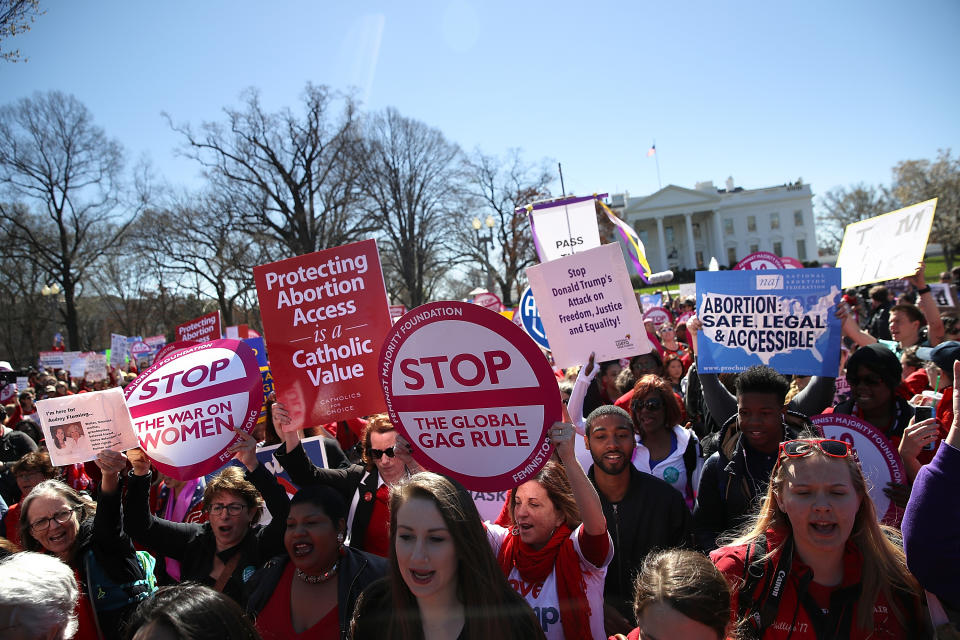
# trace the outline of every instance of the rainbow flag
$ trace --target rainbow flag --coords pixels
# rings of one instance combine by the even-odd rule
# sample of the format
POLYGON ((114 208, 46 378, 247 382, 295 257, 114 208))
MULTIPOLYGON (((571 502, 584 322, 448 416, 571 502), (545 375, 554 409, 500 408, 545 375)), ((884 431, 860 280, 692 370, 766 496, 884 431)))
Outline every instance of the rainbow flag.
POLYGON ((646 284, 648 281, 648 277, 652 272, 651 268, 646 258, 644 245, 634 230, 627 224, 615 215, 612 211, 603 201, 598 199, 597 202, 599 202, 611 223, 617 228, 629 252, 627 252, 631 259, 637 272, 646 284))

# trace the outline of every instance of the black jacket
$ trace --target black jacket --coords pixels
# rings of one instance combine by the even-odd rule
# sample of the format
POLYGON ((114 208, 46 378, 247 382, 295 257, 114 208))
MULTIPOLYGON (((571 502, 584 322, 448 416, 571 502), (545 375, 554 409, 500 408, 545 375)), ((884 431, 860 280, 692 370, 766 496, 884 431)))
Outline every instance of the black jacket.
MULTIPOLYGON (((349 637, 350 623, 356 602, 360 594, 369 584, 386 575, 388 568, 387 561, 383 558, 344 546, 345 555, 340 560, 337 577, 338 602, 337 603, 341 637, 345 640, 349 637)), ((266 566, 255 574, 247 584, 247 612, 254 618, 264 609, 274 592, 290 560, 288 555, 284 554, 271 559, 266 566)))
MULTIPOLYGON (((133 584, 144 580, 145 572, 137 557, 135 549, 130 539, 122 529, 120 513, 120 491, 111 494, 101 493, 96 514, 80 523, 76 541, 76 550, 70 563, 71 568, 77 571, 81 579, 80 587, 87 597, 95 614, 95 621, 103 638, 110 640, 121 638, 125 621, 136 608, 139 601, 147 597, 150 590, 145 584, 133 584), (103 593, 107 586, 98 581, 98 575, 115 585, 127 585, 126 592, 131 602, 117 608, 109 608, 98 595, 103 593)), ((116 607, 118 603, 114 602, 108 606, 116 607)))
POLYGON ((135 541, 160 555, 169 557, 181 562, 181 581, 192 581, 211 586, 216 583, 210 576, 216 554, 225 564, 238 552, 241 558, 222 592, 242 604, 243 584, 272 557, 284 552, 283 540, 290 504, 285 491, 261 464, 254 471, 246 473, 246 477, 262 495, 272 518, 268 526, 253 525, 239 545, 218 554, 214 536, 210 523, 174 523, 150 514, 149 503, 150 474, 143 476, 129 475, 124 526, 135 541))
MULTIPOLYGON (((614 543, 614 556, 607 570, 604 591, 605 602, 614 607, 628 620, 635 624, 633 613, 634 580, 646 555, 652 550, 689 546, 691 531, 691 516, 682 494, 660 478, 641 472, 629 463, 630 484, 626 494, 619 503, 611 503, 597 487, 608 529, 614 543)), ((596 485, 594 466, 590 467, 588 478, 596 485)))
MULTIPOLYGON (((767 456, 745 448, 737 417, 735 413, 722 427, 718 440, 719 448, 707 459, 702 470, 695 508, 693 513, 695 542, 698 548, 705 552, 711 551, 719 546, 718 539, 722 534, 739 528, 754 511, 765 494, 776 456, 767 456)), ((801 437, 803 427, 783 421, 784 441, 801 437)))
POLYGON ((341 468, 329 469, 319 467, 312 462, 300 444, 290 452, 286 452, 286 445, 282 444, 274 453, 276 459, 288 473, 293 483, 299 486, 320 485, 331 487, 342 495, 352 514, 347 523, 347 532, 348 544, 355 548, 363 549, 367 530, 372 515, 376 494, 379 487, 379 477, 376 468, 368 472, 363 465, 356 464, 341 468))

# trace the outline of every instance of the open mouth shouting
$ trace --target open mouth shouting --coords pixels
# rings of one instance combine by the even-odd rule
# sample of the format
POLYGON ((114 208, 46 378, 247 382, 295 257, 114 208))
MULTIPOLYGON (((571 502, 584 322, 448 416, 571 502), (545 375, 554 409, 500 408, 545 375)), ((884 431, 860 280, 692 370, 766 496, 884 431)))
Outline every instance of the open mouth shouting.
POLYGON ((293 546, 293 556, 297 558, 301 558, 309 555, 314 549, 314 545, 310 543, 305 542, 301 543, 295 543, 293 546))
POLYGON ((411 578, 417 585, 427 585, 431 582, 437 571, 427 570, 419 570, 411 568, 409 571, 411 578))

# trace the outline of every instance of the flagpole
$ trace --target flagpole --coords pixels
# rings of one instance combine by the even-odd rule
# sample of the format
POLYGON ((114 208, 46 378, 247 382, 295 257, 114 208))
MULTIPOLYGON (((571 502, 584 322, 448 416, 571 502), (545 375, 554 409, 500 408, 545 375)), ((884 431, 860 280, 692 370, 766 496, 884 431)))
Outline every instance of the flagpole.
POLYGON ((562 170, 562 166, 560 162, 558 162, 558 170, 561 184, 562 196, 563 197, 565 197, 565 190, 563 177, 562 170))
POLYGON ((662 189, 662 184, 659 163, 659 157, 657 153, 656 154, 655 139, 652 148, 653 148, 657 171, 658 179, 658 189, 662 189))

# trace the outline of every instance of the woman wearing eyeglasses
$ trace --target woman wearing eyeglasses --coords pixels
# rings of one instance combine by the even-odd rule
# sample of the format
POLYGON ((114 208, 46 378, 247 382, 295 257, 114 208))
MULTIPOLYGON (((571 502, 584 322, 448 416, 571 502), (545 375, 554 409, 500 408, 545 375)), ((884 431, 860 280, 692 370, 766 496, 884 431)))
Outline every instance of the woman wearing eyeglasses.
POLYGON ((703 459, 698 438, 691 430, 680 426, 681 411, 679 403, 669 383, 657 375, 645 375, 634 386, 630 414, 639 440, 633 458, 633 464, 641 471, 662 479, 679 491, 684 497, 688 506, 692 511, 703 466, 703 459))
POLYGON ((272 406, 274 425, 284 443, 275 453, 275 457, 288 473, 292 481, 299 486, 319 485, 330 486, 340 493, 348 505, 346 543, 355 548, 383 557, 389 554, 389 488, 419 469, 410 469, 397 455, 397 434, 387 414, 378 414, 370 417, 362 435, 362 463, 335 469, 317 467, 309 458, 301 445, 297 431, 282 431, 282 426, 291 424, 291 419, 284 405, 278 402, 272 406))
POLYGON ((782 442, 765 500, 753 521, 731 545, 712 551, 711 558, 732 586, 732 617, 744 637, 808 639, 821 638, 926 638, 917 582, 907 569, 902 548, 890 541, 900 539, 897 531, 879 524, 859 465, 846 442, 835 440, 805 439, 782 442))
POLYGON ((136 607, 137 603, 148 596, 151 590, 130 538, 124 533, 120 521, 119 493, 112 477, 105 473, 99 506, 59 480, 46 480, 36 485, 23 500, 19 526, 21 542, 27 551, 41 551, 55 556, 73 569, 81 592, 76 611, 78 622, 77 639, 119 639, 123 623, 136 607))
MULTIPOLYGON (((249 434, 237 430, 240 440, 230 448, 245 469, 235 466, 227 467, 208 482, 203 495, 203 509, 208 513, 209 521, 201 524, 172 522, 153 515, 149 507, 149 493, 151 481, 150 462, 141 450, 135 449, 126 452, 133 467, 127 478, 124 525, 133 539, 150 550, 180 563, 180 580, 200 583, 215 588, 243 605, 244 583, 272 557, 284 552, 283 539, 289 504, 286 492, 273 475, 260 464, 256 457, 256 440, 249 434), (265 526, 258 524, 264 502, 271 515, 271 522, 265 526)), ((122 471, 126 462, 116 453, 112 462, 116 471, 122 471)))

